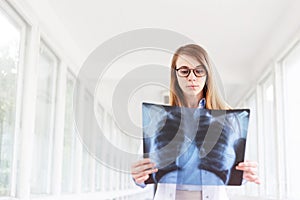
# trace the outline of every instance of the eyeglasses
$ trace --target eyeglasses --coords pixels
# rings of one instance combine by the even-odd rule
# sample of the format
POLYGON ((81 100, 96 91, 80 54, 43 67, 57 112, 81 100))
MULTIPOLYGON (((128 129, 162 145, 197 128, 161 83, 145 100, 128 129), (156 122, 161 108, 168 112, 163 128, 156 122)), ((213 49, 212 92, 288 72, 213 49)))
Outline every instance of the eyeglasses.
POLYGON ((192 70, 194 74, 197 77, 202 77, 207 75, 207 70, 206 72, 205 66, 201 65, 194 69, 191 69, 185 66, 183 66, 177 69, 175 69, 177 72, 178 76, 183 77, 188 77, 190 74, 192 70))

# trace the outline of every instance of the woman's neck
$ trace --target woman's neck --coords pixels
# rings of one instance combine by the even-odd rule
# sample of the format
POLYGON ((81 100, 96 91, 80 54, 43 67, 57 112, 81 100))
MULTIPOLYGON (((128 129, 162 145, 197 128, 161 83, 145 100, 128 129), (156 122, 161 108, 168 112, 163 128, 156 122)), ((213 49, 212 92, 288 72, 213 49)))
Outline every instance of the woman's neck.
POLYGON ((202 91, 199 95, 195 96, 190 95, 186 96, 186 95, 184 96, 186 101, 185 100, 186 106, 187 107, 191 108, 195 108, 199 107, 199 102, 203 97, 202 91))

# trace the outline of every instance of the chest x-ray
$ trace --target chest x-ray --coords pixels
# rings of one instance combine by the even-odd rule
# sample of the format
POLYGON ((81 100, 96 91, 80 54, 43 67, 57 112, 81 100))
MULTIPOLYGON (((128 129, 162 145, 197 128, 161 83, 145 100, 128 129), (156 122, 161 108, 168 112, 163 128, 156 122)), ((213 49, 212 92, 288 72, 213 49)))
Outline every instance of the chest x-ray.
POLYGON ((143 117, 143 139, 144 157, 150 158, 156 165, 158 172, 151 175, 145 184, 154 183, 168 183, 186 185, 241 185, 242 181, 242 172, 235 169, 236 165, 244 160, 245 149, 250 110, 249 109, 229 110, 212 110, 197 108, 189 108, 143 103, 142 107, 143 117))

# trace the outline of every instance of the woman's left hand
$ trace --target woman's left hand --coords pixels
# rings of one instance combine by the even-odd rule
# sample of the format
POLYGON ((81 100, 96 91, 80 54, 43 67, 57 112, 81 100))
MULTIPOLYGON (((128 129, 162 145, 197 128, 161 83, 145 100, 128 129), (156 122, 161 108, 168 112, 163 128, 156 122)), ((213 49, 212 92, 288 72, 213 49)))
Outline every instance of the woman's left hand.
POLYGON ((237 170, 241 170, 245 173, 243 173, 243 178, 248 181, 253 182, 257 184, 260 184, 260 181, 258 175, 258 163, 256 162, 250 161, 246 161, 244 162, 240 162, 236 168, 237 170))

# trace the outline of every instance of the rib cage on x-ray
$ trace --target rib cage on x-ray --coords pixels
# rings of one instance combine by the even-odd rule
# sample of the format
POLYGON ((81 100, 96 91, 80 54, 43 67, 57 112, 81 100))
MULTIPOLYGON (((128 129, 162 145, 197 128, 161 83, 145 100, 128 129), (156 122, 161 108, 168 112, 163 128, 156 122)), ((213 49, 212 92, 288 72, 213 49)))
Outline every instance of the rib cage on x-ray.
MULTIPOLYGON (((176 161, 189 147, 194 141, 199 152, 199 159, 194 161, 197 162, 198 170, 205 170, 213 173, 221 179, 224 184, 231 185, 240 185, 242 180, 242 173, 235 170, 235 165, 244 160, 245 143, 248 125, 249 115, 250 111, 248 109, 238 110, 213 110, 188 108, 171 106, 165 106, 147 103, 143 103, 143 113, 144 157, 148 157, 156 163, 159 171, 151 176, 146 183, 158 182, 165 174, 176 171, 180 171, 182 166, 176 161)), ((204 184, 202 182, 194 184, 204 184)))

